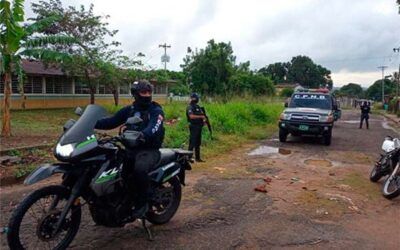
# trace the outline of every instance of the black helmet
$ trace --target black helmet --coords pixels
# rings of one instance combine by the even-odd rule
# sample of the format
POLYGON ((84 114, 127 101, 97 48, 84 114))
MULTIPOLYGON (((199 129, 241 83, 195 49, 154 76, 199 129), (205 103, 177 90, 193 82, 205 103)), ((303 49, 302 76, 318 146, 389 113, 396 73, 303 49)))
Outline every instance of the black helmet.
POLYGON ((136 94, 137 95, 142 91, 150 91, 152 94, 153 90, 153 86, 149 81, 145 80, 139 80, 141 81, 136 81, 132 84, 131 91, 132 96, 136 98, 136 94))
POLYGON ((190 98, 192 98, 199 99, 199 95, 197 93, 193 92, 190 96, 190 98))
POLYGON ((131 93, 132 95, 135 99, 135 105, 136 107, 136 104, 139 109, 147 109, 151 103, 152 101, 152 96, 141 96, 139 93, 143 91, 148 91, 153 92, 153 86, 149 81, 145 80, 141 80, 137 82, 134 82, 131 88, 131 93))
POLYGON ((199 95, 196 93, 192 93, 190 96, 190 100, 191 98, 190 103, 192 103, 197 104, 199 101, 199 95))

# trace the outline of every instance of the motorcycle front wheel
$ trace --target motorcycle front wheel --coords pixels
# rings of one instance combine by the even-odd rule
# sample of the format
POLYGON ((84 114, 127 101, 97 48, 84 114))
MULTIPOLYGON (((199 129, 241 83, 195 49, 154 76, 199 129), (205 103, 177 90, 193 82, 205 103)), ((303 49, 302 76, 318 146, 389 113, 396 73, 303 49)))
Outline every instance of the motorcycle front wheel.
POLYGON ((62 224, 61 229, 56 233, 54 229, 60 216, 62 211, 66 204, 70 193, 68 189, 62 186, 47 186, 35 191, 25 198, 18 206, 11 216, 9 224, 9 230, 7 238, 10 249, 63 249, 67 248, 74 238, 79 228, 81 217, 81 209, 79 205, 73 205, 62 224))
POLYGON ((181 199, 181 185, 179 180, 177 177, 173 177, 165 183, 161 184, 160 186, 155 189, 155 194, 152 200, 149 212, 146 215, 146 219, 151 223, 159 225, 164 224, 171 220, 174 215, 179 207, 181 199))
POLYGON ((371 171, 370 176, 370 180, 371 182, 375 182, 379 181, 382 177, 383 175, 381 171, 380 172, 380 168, 377 168, 379 167, 375 165, 371 171))
POLYGON ((382 193, 383 191, 383 196, 388 199, 392 199, 400 195, 400 176, 398 175, 390 175, 386 180, 383 186, 382 193))

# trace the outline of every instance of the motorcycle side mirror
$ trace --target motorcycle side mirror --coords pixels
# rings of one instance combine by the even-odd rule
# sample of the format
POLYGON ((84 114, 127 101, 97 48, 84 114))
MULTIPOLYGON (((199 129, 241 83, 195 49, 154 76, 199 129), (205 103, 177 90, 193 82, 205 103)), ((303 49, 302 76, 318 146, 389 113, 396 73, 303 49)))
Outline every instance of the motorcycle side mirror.
POLYGON ((76 115, 80 116, 84 113, 83 112, 82 108, 78 106, 78 108, 77 106, 74 112, 76 115))
POLYGON ((68 130, 74 125, 76 121, 72 119, 68 120, 64 125, 63 128, 64 132, 68 130))
POLYGON ((127 119, 126 124, 127 125, 136 125, 141 123, 142 122, 144 121, 140 118, 136 116, 132 117, 131 117, 127 119))

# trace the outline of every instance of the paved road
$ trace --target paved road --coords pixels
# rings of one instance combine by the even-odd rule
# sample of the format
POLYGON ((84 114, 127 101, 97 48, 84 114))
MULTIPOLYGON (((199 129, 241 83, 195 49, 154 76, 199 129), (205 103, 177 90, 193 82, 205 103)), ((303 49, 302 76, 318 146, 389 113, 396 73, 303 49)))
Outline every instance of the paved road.
MULTIPOLYGON (((332 145, 328 147, 314 139, 289 138, 289 142, 282 144, 275 137, 255 144, 245 145, 233 152, 194 166, 195 170, 188 174, 188 184, 184 189, 183 199, 180 209, 171 222, 166 225, 151 227, 157 240, 153 242, 147 241, 144 232, 137 222, 122 228, 107 228, 95 226, 85 210, 80 230, 70 249, 242 249, 246 248, 263 249, 347 248, 356 249, 400 249, 400 240, 397 233, 400 222, 400 199, 387 201, 380 194, 380 184, 369 183, 368 174, 385 135, 397 135, 381 117, 372 115, 370 129, 358 129, 358 113, 345 110, 342 120, 336 123, 333 134, 332 145), (265 188, 267 193, 254 191, 255 187, 265 188)), ((30 191, 31 187, 15 186, 1 189, 1 225, 5 225, 14 204, 30 191)), ((1 249, 5 247, 5 236, 1 235, 1 249)))

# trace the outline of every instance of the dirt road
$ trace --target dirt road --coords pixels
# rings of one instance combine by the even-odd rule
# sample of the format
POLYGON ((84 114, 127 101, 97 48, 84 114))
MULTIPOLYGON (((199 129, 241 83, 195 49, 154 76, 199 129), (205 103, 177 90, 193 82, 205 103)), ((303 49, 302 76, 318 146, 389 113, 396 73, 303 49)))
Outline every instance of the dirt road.
MULTIPOLYGON (((358 129, 358 113, 345 111, 341 120, 335 124, 332 145, 328 147, 314 139, 289 138, 289 142, 282 144, 275 138, 248 145, 243 145, 232 153, 208 160, 205 164, 194 164, 194 171, 188 173, 188 179, 180 209, 171 222, 166 225, 152 227, 156 241, 150 242, 146 240, 146 235, 137 222, 123 228, 113 229, 95 226, 86 211, 78 235, 71 245, 72 249, 229 249, 307 249, 311 248, 322 249, 330 248, 351 249, 400 249, 400 238, 398 232, 400 221, 400 198, 390 201, 383 198, 380 191, 381 185, 368 182, 369 172, 385 135, 398 135, 382 117, 373 115, 370 121, 370 130, 358 129), (256 187, 265 189, 267 193, 255 191, 256 187)), ((14 186, 1 188, 1 227, 6 224, 13 206, 25 194, 33 187, 14 186)), ((1 248, 6 247, 5 236, 1 235, 1 248)))

